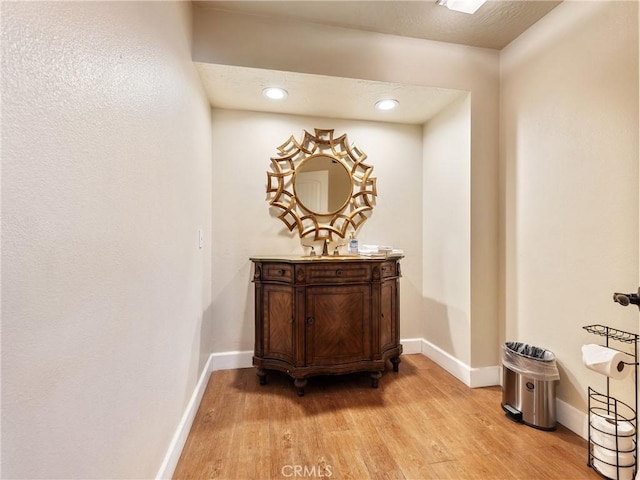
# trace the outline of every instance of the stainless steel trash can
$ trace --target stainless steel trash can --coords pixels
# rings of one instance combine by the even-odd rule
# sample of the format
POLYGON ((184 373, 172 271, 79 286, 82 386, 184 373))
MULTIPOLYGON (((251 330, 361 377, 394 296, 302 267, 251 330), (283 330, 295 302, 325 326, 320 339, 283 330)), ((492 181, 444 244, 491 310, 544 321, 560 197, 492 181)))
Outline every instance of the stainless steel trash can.
POLYGON ((519 342, 508 342, 503 345, 503 386, 502 407, 508 417, 515 421, 543 430, 554 430, 556 426, 556 384, 559 379, 559 375, 554 355, 550 351, 519 342))

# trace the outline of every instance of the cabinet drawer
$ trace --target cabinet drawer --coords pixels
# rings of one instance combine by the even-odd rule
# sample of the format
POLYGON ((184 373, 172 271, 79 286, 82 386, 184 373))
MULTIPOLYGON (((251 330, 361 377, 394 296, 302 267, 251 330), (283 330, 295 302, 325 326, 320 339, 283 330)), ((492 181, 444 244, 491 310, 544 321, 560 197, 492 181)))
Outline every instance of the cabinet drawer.
POLYGON ((396 276, 397 274, 397 262, 393 261, 383 262, 380 268, 381 276, 383 278, 396 276))
POLYGON ((262 263, 262 280, 267 281, 277 281, 282 282, 291 283, 293 279, 293 265, 285 263, 262 263))
POLYGON ((367 282, 371 280, 371 265, 360 263, 355 263, 351 264, 331 265, 311 265, 307 267, 306 272, 307 282, 312 283, 344 283, 367 282))

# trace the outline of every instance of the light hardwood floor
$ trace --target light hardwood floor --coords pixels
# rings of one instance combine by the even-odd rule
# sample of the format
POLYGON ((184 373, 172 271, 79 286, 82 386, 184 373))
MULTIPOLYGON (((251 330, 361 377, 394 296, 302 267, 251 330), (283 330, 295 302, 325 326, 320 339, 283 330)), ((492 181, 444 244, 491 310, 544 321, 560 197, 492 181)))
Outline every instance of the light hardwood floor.
POLYGON ((562 426, 552 433, 509 421, 501 411, 501 387, 470 389, 423 355, 402 355, 399 373, 392 373, 390 366, 382 376, 378 390, 371 388, 368 373, 310 378, 304 397, 298 397, 292 381, 287 375, 269 371, 268 384, 260 387, 254 369, 219 371, 212 374, 188 439, 174 475, 175 479, 224 479, 228 480, 321 478, 362 480, 371 479, 572 479, 581 480, 602 478, 586 465, 587 449, 585 441, 562 426))

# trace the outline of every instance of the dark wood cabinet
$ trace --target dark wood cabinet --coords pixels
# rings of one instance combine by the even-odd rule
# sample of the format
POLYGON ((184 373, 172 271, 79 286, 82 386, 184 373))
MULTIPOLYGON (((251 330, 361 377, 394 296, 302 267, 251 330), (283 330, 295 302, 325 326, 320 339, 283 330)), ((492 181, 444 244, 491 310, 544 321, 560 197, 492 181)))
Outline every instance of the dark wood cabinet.
POLYGON ((402 348, 399 338, 399 297, 400 257, 388 258, 365 258, 353 257, 328 258, 296 257, 252 258, 254 264, 255 306, 255 345, 253 361, 261 384, 265 384, 268 369, 287 372, 293 379, 299 395, 303 395, 308 376, 340 374, 369 371, 373 388, 377 386, 387 360, 392 362, 393 370, 397 372, 402 348))
POLYGON ((264 350, 270 352, 271 357, 290 363, 294 362, 294 315, 292 289, 289 287, 277 285, 265 285, 263 291, 263 304, 261 313, 263 321, 263 335, 264 350))

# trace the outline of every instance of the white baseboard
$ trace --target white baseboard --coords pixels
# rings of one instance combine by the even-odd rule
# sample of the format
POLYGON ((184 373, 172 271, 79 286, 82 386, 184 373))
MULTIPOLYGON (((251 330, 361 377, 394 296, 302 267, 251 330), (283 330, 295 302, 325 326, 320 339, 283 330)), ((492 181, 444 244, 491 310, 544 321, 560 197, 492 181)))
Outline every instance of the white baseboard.
POLYGON ((488 386, 500 385, 500 366, 494 366, 473 368, 454 357, 449 353, 443 350, 426 340, 421 339, 422 348, 421 353, 426 356, 471 388, 476 388, 488 386))
POLYGON ((584 439, 588 439, 588 417, 586 412, 578 409, 559 399, 556 399, 556 421, 561 424, 584 439))
POLYGON ((500 366, 491 366, 487 367, 471 368, 470 377, 470 382, 469 386, 472 388, 479 388, 483 387, 500 385, 500 366))
POLYGON ((191 397, 173 436, 162 464, 156 476, 156 480, 167 479, 171 479, 186 441, 203 396, 210 376, 213 371, 243 368, 247 368, 252 366, 252 361, 253 351, 233 351, 229 352, 215 353, 210 355, 204 367, 191 397))
POLYGON ((400 343, 402 344, 403 348, 403 354, 413 354, 422 353, 422 346, 423 338, 414 338, 412 339, 401 339, 400 343))
POLYGON ((155 480, 168 479, 172 477, 185 444, 195 417, 203 395, 212 372, 219 370, 231 370, 237 368, 247 368, 252 366, 253 360, 253 351, 234 352, 212 353, 206 363, 181 419, 170 443, 155 480))
POLYGON ((470 367, 450 354, 431 343, 423 339, 422 340, 422 349, 421 353, 436 363, 452 375, 462 381, 465 385, 470 386, 470 367))
POLYGON ((210 359, 212 364, 211 367, 211 372, 219 370, 225 370, 241 368, 248 368, 252 367, 252 363, 253 351, 230 351, 232 352, 211 353, 210 359))
POLYGON ((161 466, 156 476, 156 480, 167 479, 171 479, 176 467, 181 453, 185 444, 197 411, 203 396, 210 376, 213 356, 210 356, 205 365, 194 390, 169 445, 161 466))

